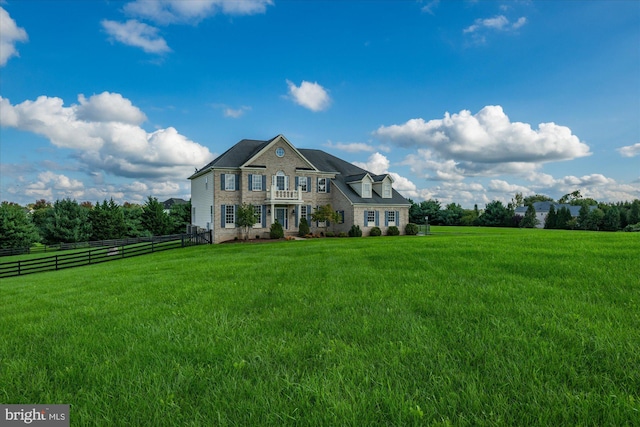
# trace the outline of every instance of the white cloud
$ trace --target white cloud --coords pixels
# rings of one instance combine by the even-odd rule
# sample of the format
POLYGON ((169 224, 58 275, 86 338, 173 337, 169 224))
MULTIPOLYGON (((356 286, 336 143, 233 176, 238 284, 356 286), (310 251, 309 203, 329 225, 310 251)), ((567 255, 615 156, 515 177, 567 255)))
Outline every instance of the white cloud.
POLYGON ((503 31, 514 30, 522 27, 527 22, 526 17, 520 17, 516 22, 512 23, 503 15, 499 15, 491 18, 476 19, 473 24, 463 30, 463 33, 474 33, 484 29, 499 31, 503 31))
POLYGON ((425 5, 421 8, 421 11, 424 12, 434 15, 434 11, 438 6, 440 2, 440 0, 431 0, 425 5))
POLYGON ((518 192, 524 195, 532 194, 534 192, 527 187, 515 184, 511 184, 504 180, 492 179, 489 184, 489 189, 493 191, 509 195, 512 195, 518 192))
POLYGON ((353 164, 361 168, 371 172, 377 175, 387 173, 389 168, 390 164, 389 160, 383 155, 377 152, 370 155, 367 162, 353 162, 353 164))
POLYGON ((316 112, 324 110, 329 107, 331 100, 326 89, 325 89, 316 82, 312 83, 304 80, 298 88, 292 81, 286 80, 289 90, 289 95, 294 102, 312 111, 316 112))
POLYGON ((224 107, 224 116, 226 117, 235 118, 239 118, 245 114, 246 112, 251 110, 251 107, 246 106, 242 106, 241 108, 235 109, 228 107, 224 107))
POLYGON ((11 18, 9 14, 4 8, 0 7, 0 66, 4 66, 12 56, 20 56, 15 46, 16 43, 21 42, 25 42, 28 40, 28 36, 25 30, 17 26, 16 22, 11 18))
POLYGON ((622 147, 617 150, 623 157, 632 157, 639 156, 640 154, 640 143, 635 143, 637 144, 622 147))
POLYGON ((136 20, 129 20, 123 23, 104 19, 101 23, 106 32, 115 40, 124 44, 141 48, 148 53, 162 54, 171 51, 164 38, 158 35, 159 29, 136 20))
POLYGON ((124 11, 129 15, 148 20, 163 25, 179 23, 189 23, 196 24, 206 18, 220 13, 230 15, 248 15, 265 13, 267 7, 273 4, 273 0, 200 0, 196 1, 174 0, 136 0, 129 3, 124 6, 124 11))
POLYGON ((401 125, 381 126, 373 135, 402 147, 416 147, 433 149, 441 158, 467 162, 471 164, 486 163, 538 163, 572 159, 589 155, 589 147, 572 134, 571 129, 551 123, 541 123, 535 131, 528 123, 511 122, 500 106, 486 106, 473 116, 470 111, 465 110, 453 115, 446 113, 443 119, 435 119, 427 122, 421 118, 410 120, 401 125))
POLYGON ((324 145, 327 147, 332 148, 351 153, 364 152, 371 152, 375 151, 375 148, 365 143, 353 142, 355 143, 333 143, 329 141, 324 145))
POLYGON ((135 125, 139 125, 147 119, 144 113, 132 104, 130 100, 126 99, 119 94, 115 93, 110 93, 106 91, 98 95, 91 96, 88 100, 81 94, 78 98, 80 105, 76 107, 76 115, 79 120, 99 122, 118 122, 135 125))
POLYGON ((3 112, 0 116, 0 125, 38 134, 48 138, 55 146, 75 150, 75 157, 81 160, 89 170, 105 172, 124 177, 176 177, 185 178, 191 174, 195 167, 199 167, 213 157, 207 148, 186 138, 171 127, 148 133, 138 125, 145 118, 144 114, 128 100, 119 94, 105 92, 87 99, 80 94, 79 103, 65 108, 62 99, 42 96, 35 101, 25 101, 14 106, 6 99, 0 97, 0 104, 3 112))

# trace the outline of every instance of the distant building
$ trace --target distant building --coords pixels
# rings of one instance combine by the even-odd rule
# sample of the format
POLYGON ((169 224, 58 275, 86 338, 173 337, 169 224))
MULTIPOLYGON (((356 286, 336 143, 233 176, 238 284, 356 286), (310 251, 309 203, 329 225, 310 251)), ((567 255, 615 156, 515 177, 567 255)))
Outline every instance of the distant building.
MULTIPOLYGON (((572 217, 572 218, 576 218, 579 214, 581 207, 580 205, 561 204, 559 203, 547 201, 542 201, 533 203, 533 206, 536 212, 536 218, 538 221, 536 228, 544 228, 545 220, 547 216, 552 205, 553 205, 556 213, 564 207, 568 209, 572 217)), ((515 209, 515 214, 517 215, 524 216, 527 210, 527 206, 522 206, 515 209)), ((594 209, 596 206, 590 206, 590 209, 594 209)))
POLYGON ((170 211, 172 206, 175 205, 187 204, 188 202, 183 199, 179 198, 170 198, 163 202, 162 201, 163 207, 163 209, 165 213, 169 213, 170 211))

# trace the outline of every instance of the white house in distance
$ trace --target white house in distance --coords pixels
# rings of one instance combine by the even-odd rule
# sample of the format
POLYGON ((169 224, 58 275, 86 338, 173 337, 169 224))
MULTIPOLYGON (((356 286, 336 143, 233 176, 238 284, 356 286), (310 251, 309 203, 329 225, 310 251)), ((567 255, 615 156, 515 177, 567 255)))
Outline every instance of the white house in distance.
POLYGON ((240 229, 235 225, 238 206, 246 203, 254 206, 259 220, 250 236, 269 237, 270 226, 277 220, 282 225, 286 235, 297 235, 300 218, 305 217, 314 233, 324 230, 324 225, 311 222, 311 215, 317 207, 329 204, 339 213, 341 220, 336 224, 330 224, 329 230, 336 232, 346 232, 354 225, 358 225, 366 236, 372 227, 378 226, 385 234, 389 226, 397 226, 402 234, 408 221, 410 203, 393 188, 393 179, 389 174, 376 175, 321 150, 296 148, 281 134, 269 140, 242 140, 189 177, 191 183, 192 225, 213 231, 213 241, 217 243, 240 237, 240 229))
MULTIPOLYGON (((538 222, 535 227, 538 228, 544 228, 545 220, 549 212, 551 206, 553 205, 556 213, 563 207, 569 209, 572 218, 576 218, 579 214, 581 206, 572 205, 568 204, 563 204, 547 201, 542 201, 532 203, 536 213, 536 218, 538 222)), ((527 206, 521 206, 515 209, 515 214, 518 215, 524 216, 527 210, 527 206)), ((596 207, 589 207, 592 209, 596 207)))

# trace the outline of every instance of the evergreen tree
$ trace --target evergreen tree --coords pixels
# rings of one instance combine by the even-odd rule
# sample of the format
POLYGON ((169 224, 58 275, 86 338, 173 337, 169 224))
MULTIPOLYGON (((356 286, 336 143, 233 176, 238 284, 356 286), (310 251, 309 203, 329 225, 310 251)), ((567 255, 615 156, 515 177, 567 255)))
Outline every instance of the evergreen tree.
POLYGON ((524 217, 520 223, 519 226, 523 228, 534 228, 538 223, 539 222, 536 217, 536 212, 534 207, 533 204, 529 204, 525 213, 524 217))
POLYGON ((499 201, 493 201, 486 205, 485 210, 481 216, 480 214, 479 221, 480 225, 485 226, 504 226, 510 223, 512 216, 509 212, 512 212, 499 201))
POLYGON ((553 204, 551 204, 547 215, 545 218, 544 228, 547 229, 554 229, 556 228, 557 220, 557 214, 555 210, 555 208, 553 204))
POLYGON ((590 210, 589 205, 585 204, 581 206, 577 219, 577 228, 582 229, 587 229, 587 223, 590 210))
POLYGON ((585 226, 583 228, 586 230, 598 231, 601 227, 604 216, 604 212, 599 208, 596 208, 590 211, 585 222, 585 226))
POLYGON ((124 215, 125 233, 126 237, 139 237, 145 235, 142 225, 142 216, 143 210, 141 206, 136 204, 132 204, 128 202, 125 202, 122 207, 123 217, 124 215))
POLYGON ((91 235, 91 225, 88 218, 89 210, 81 206, 74 200, 68 199, 57 200, 48 212, 44 227, 44 241, 49 244, 64 243, 72 243, 88 241, 91 235))
POLYGON ((191 200, 190 202, 179 204, 175 204, 171 206, 169 213, 169 220, 170 228, 169 233, 174 234, 185 233, 188 225, 191 224, 191 200))
POLYGON ((39 199, 34 203, 27 206, 31 209, 31 219, 37 230, 39 234, 39 241, 43 240, 45 232, 44 231, 47 218, 52 207, 51 203, 43 199, 39 199))
POLYGON ((39 234, 35 226, 32 222, 23 208, 16 204, 3 201, 0 205, 0 248, 27 248, 39 240, 39 234))
POLYGON ((635 199, 632 203, 628 213, 627 216, 627 223, 631 225, 634 225, 640 223, 640 201, 639 199, 635 199))
POLYGON ((569 221, 571 221, 572 217, 570 210, 567 207, 563 206, 558 210, 556 219, 556 223, 555 228, 562 229, 567 229, 569 221))
POLYGON ((155 197, 148 196, 148 199, 142 209, 141 221, 143 229, 152 235, 166 235, 168 228, 168 216, 164 213, 163 206, 155 197))
POLYGON ((602 229, 606 231, 616 231, 620 230, 620 211, 616 206, 612 206, 604 213, 603 220, 602 229))

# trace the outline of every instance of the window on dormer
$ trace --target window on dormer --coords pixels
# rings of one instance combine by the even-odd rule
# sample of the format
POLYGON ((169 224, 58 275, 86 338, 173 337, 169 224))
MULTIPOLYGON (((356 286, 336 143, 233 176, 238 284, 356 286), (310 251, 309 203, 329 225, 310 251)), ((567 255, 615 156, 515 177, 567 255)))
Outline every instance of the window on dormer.
POLYGON ((370 198, 372 197, 371 192, 371 185, 372 184, 364 182, 366 183, 363 183, 362 197, 365 198, 370 198))
POLYGON ((391 198, 392 196, 392 187, 390 183, 384 183, 383 186, 383 198, 391 198))

